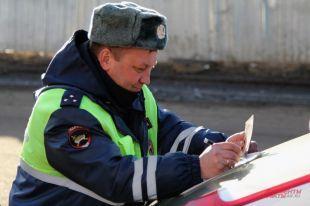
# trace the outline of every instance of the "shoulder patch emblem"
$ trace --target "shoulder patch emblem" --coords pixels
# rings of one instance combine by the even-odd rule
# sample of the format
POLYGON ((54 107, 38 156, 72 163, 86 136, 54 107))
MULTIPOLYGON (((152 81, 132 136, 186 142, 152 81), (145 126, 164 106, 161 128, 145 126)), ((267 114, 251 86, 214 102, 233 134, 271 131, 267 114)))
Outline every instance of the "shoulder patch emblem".
POLYGON ((68 135, 69 141, 72 147, 78 149, 82 149, 86 148, 90 145, 91 141, 91 137, 89 129, 86 128, 81 126, 73 126, 68 129, 68 135))

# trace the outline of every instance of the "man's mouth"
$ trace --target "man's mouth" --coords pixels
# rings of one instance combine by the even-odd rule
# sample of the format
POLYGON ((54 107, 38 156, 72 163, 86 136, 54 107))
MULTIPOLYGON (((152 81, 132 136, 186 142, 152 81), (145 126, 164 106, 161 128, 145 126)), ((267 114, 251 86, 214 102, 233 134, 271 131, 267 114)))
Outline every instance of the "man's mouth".
POLYGON ((141 90, 143 85, 135 85, 133 86, 134 90, 136 90, 140 91, 141 90))

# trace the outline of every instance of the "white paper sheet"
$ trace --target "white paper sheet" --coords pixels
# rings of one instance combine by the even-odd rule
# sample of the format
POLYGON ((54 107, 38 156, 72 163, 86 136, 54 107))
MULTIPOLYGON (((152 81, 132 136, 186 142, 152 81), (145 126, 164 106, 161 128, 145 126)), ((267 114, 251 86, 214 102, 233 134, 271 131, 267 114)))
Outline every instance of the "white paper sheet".
POLYGON ((252 116, 245 122, 245 134, 246 140, 245 145, 245 149, 244 151, 246 155, 247 153, 248 152, 251 140, 253 131, 254 117, 254 115, 250 115, 252 116))

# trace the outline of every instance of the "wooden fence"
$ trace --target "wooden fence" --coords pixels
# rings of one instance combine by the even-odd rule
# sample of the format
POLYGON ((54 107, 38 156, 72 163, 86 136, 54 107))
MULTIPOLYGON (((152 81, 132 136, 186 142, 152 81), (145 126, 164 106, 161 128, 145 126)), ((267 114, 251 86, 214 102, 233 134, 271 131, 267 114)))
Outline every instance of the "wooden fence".
MULTIPOLYGON (((304 0, 139 0, 133 1, 144 6, 154 8, 168 17, 169 40, 167 49, 160 54, 160 60, 165 61, 171 59, 183 59, 203 61, 254 62, 310 63, 310 1, 304 0)), ((0 51, 14 50, 19 51, 56 52, 61 46, 72 34, 77 29, 88 29, 92 8, 108 1, 91 0, 0 0, 0 51)))

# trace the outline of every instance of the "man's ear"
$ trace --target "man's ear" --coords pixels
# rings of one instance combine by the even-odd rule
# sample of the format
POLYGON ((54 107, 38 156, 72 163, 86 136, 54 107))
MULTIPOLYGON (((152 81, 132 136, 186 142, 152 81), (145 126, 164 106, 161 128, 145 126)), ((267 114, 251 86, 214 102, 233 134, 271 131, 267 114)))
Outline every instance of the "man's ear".
POLYGON ((106 71, 110 70, 111 64, 111 53, 109 49, 105 48, 101 50, 98 55, 98 60, 103 70, 104 69, 106 71))

